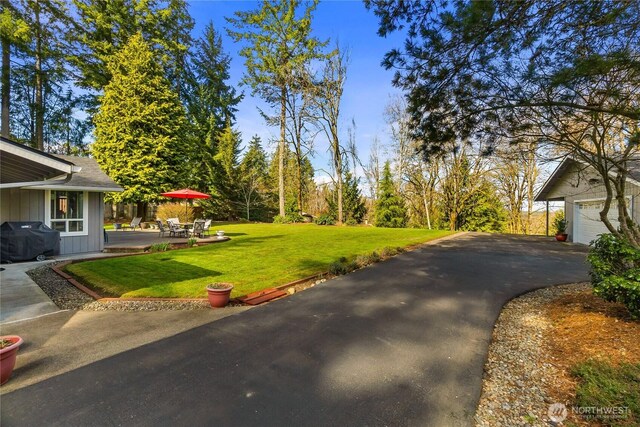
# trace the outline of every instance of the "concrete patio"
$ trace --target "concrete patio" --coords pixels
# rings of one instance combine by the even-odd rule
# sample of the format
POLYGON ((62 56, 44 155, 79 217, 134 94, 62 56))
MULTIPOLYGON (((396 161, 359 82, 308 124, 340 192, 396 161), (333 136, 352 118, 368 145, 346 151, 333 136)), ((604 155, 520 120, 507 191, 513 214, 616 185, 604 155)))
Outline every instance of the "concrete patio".
MULTIPOLYGON (((187 245, 189 238, 185 237, 177 237, 169 236, 169 232, 165 232, 163 237, 156 228, 139 231, 107 231, 108 241, 104 244, 105 252, 134 252, 147 250, 152 245, 160 243, 169 243, 179 245, 187 245)), ((197 238, 197 244, 221 243, 230 239, 227 237, 220 238, 212 231, 211 235, 204 238, 197 238)))

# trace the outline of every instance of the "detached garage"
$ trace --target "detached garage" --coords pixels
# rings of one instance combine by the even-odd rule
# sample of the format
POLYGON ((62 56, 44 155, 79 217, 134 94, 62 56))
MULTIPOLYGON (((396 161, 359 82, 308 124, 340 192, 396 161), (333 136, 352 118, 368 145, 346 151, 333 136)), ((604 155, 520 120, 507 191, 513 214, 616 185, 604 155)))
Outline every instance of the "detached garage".
MULTIPOLYGON (((591 167, 566 157, 549 178, 537 196, 535 201, 564 201, 565 216, 568 222, 569 241, 579 243, 588 244, 600 234, 610 233, 600 218, 600 212, 603 208, 606 194, 602 179, 591 167)), ((626 191, 628 197, 627 202, 631 215, 636 222, 640 222, 640 161, 629 174, 626 191)), ((617 206, 614 201, 608 213, 608 217, 613 227, 619 227, 617 206)))

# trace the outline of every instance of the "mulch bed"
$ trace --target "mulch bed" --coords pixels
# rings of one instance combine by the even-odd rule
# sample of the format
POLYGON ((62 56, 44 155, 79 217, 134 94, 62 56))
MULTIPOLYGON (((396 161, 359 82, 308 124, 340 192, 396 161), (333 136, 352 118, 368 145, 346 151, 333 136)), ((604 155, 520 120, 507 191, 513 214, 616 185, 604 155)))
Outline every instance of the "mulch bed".
MULTIPOLYGON (((603 360, 615 366, 621 363, 640 363, 640 321, 632 319, 625 307, 620 304, 607 302, 593 294, 592 288, 588 282, 547 288, 531 292, 509 302, 504 308, 495 326, 485 370, 482 394, 476 414, 476 425, 484 427, 511 426, 545 426, 554 425, 548 418, 548 407, 557 401, 570 407, 575 403, 577 380, 571 374, 571 370, 576 364, 589 360, 603 360)), ((587 420, 569 412, 568 417, 562 425, 569 426, 599 426, 598 420, 587 420)))

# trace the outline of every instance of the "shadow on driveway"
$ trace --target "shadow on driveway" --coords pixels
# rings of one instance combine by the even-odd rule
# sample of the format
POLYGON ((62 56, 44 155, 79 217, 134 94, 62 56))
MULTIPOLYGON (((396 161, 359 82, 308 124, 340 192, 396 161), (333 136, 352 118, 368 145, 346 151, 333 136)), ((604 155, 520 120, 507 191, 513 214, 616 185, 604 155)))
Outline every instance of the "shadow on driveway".
POLYGON ((9 425, 55 424, 60 425, 166 424, 195 425, 426 425, 441 426, 470 425, 480 395, 483 367, 495 320, 505 302, 521 293, 554 284, 587 280, 586 247, 556 243, 547 238, 469 234, 410 252, 295 295, 188 331, 178 335, 131 350, 3 396, 2 420, 9 425))

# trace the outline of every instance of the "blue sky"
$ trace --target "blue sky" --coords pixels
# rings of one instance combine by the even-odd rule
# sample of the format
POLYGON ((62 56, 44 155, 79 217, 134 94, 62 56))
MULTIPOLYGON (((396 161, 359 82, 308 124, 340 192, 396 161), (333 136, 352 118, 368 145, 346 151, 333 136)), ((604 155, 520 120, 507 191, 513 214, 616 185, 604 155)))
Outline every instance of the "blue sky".
MULTIPOLYGON (((364 163, 368 158, 369 146, 376 135, 384 145, 389 139, 389 133, 384 118, 384 109, 392 94, 401 92, 390 83, 394 72, 385 70, 380 64, 384 54, 392 48, 402 46, 404 38, 399 33, 383 39, 377 35, 378 21, 373 12, 366 10, 362 1, 334 0, 320 2, 316 10, 312 24, 313 34, 321 40, 331 39, 331 45, 337 41, 350 50, 350 61, 341 110, 341 128, 344 142, 346 141, 347 127, 353 118, 356 123, 356 137, 360 158, 364 163)), ((273 145, 266 144, 277 139, 278 129, 266 126, 256 107, 269 108, 260 100, 252 97, 249 88, 237 86, 244 73, 244 59, 238 55, 241 46, 233 42, 226 34, 227 23, 224 17, 231 17, 235 11, 257 9, 258 3, 254 1, 239 1, 203 0, 190 2, 190 12, 196 23, 193 32, 193 37, 199 37, 209 20, 223 37, 223 48, 232 57, 230 82, 246 94, 237 114, 237 127, 242 133, 245 144, 255 134, 260 135, 267 151, 273 151, 273 145)), ((320 168, 326 169, 329 162, 327 141, 317 138, 315 145, 316 156, 312 159, 318 180, 322 181, 320 168)))

